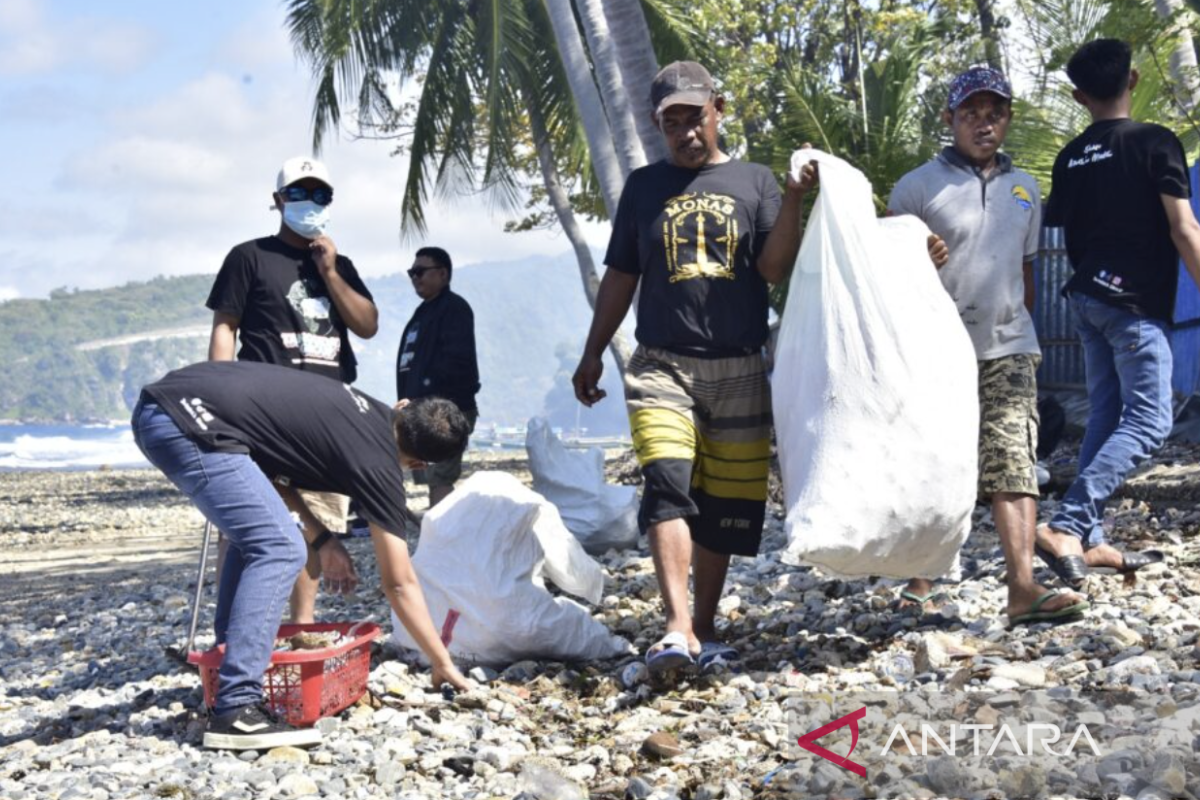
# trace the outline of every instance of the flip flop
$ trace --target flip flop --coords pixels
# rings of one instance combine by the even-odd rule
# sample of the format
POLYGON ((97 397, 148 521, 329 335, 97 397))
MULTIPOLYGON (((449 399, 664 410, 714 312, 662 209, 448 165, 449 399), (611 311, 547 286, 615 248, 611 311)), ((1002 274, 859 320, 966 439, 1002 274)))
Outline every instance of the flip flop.
POLYGON ((702 671, 719 665, 728 668, 731 664, 739 659, 739 654, 736 649, 722 642, 716 641, 710 641, 701 643, 701 650, 696 659, 696 663, 702 671))
POLYGON ((1029 624, 1039 622, 1064 620, 1073 617, 1080 616, 1090 608, 1090 603, 1086 600, 1061 608, 1048 611, 1040 611, 1041 607, 1047 602, 1063 593, 1061 589, 1053 589, 1039 596, 1032 605, 1028 612, 1010 618, 1010 627, 1023 624, 1029 624))
POLYGON ((1138 552, 1121 552, 1123 562, 1121 567, 1090 567, 1091 571, 1100 574, 1113 575, 1111 574, 1131 575, 1141 568, 1153 564, 1165 562, 1165 554, 1161 551, 1152 549, 1138 552))
MULTIPOLYGON (((925 612, 925 604, 938 598, 944 598, 946 593, 936 590, 932 591, 923 596, 907 590, 900 592, 900 599, 904 600, 908 600, 915 604, 915 607, 923 613, 937 613, 937 608, 929 612, 925 612)), ((907 613, 911 607, 896 608, 900 613, 907 613)))
POLYGON ((687 638, 682 632, 674 631, 666 634, 648 651, 645 659, 648 670, 653 674, 658 674, 694 665, 695 661, 688 648, 687 638))
POLYGON ((1061 580, 1071 588, 1077 590, 1082 586, 1089 571, 1088 567, 1082 555, 1066 555, 1057 557, 1039 545, 1035 545, 1035 552, 1057 576, 1061 580))

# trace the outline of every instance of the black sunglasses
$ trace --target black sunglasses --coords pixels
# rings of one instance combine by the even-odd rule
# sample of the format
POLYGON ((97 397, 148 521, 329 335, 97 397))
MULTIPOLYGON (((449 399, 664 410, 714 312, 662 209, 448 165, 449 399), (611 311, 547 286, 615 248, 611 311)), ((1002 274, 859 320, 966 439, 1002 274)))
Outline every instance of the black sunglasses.
POLYGON ((426 267, 413 267, 407 270, 407 275, 411 278, 419 278, 426 272, 436 269, 442 269, 442 267, 436 266, 428 266, 426 267))
POLYGON ((315 203, 320 206, 327 206, 333 202, 333 189, 323 186, 310 189, 296 185, 291 185, 283 188, 279 193, 289 202, 299 202, 311 199, 315 203))

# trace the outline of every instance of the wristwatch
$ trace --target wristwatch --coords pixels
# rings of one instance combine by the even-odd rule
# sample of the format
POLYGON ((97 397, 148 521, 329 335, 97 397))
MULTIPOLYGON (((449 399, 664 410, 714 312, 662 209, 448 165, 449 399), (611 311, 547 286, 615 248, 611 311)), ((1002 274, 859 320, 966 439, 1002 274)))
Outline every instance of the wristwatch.
POLYGON ((318 551, 329 541, 334 537, 328 529, 325 529, 309 543, 309 547, 311 547, 314 552, 318 551))

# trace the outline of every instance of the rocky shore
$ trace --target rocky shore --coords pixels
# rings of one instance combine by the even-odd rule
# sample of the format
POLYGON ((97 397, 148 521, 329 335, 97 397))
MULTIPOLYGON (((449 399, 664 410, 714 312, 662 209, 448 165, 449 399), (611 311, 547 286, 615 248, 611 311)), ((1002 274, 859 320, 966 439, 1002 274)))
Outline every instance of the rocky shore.
MULTIPOLYGON (((450 698, 428 687, 428 676, 386 642, 374 650, 367 698, 347 712, 320 722, 326 742, 317 749, 231 755, 200 750, 202 693, 196 673, 171 655, 185 637, 202 518, 152 471, 0 474, 0 798, 323 798, 416 797, 560 799, 583 798, 918 797, 1200 797, 1200 557, 1200 451, 1193 445, 1171 445, 1127 487, 1111 514, 1113 542, 1133 550, 1152 545, 1168 554, 1166 563, 1142 570, 1135 582, 1098 574, 1087 579, 1094 609, 1082 623, 1005 627, 1002 553, 988 512, 981 506, 963 558, 963 580, 942 586, 948 599, 937 615, 897 612, 895 581, 842 581, 780 564, 782 509, 776 505, 760 557, 735 560, 720 611, 725 634, 744 656, 736 670, 684 676, 676 686, 652 687, 637 659, 585 665, 524 661, 502 671, 473 668, 477 689, 450 698), (861 708, 850 759, 863 767, 863 777, 797 744, 798 737, 861 708), (1095 747, 1078 737, 1067 756, 1036 752, 1029 736, 1049 724, 1062 732, 1058 754, 1082 725, 1095 747), (957 745, 937 745, 957 733, 957 745)), ((643 651, 660 633, 661 609, 651 561, 644 549, 599 557, 611 582, 595 616, 643 651)), ((352 599, 320 598, 319 615, 324 619, 389 621, 367 539, 347 540, 365 582, 352 599)), ((852 747, 847 724, 816 742, 841 756, 852 747)), ((1073 454, 1064 447, 1051 464, 1058 485, 1069 478, 1073 454)), ((509 458, 470 465, 525 474, 522 460, 509 458)), ((1044 517, 1055 507, 1051 496, 1039 508, 1044 517)))

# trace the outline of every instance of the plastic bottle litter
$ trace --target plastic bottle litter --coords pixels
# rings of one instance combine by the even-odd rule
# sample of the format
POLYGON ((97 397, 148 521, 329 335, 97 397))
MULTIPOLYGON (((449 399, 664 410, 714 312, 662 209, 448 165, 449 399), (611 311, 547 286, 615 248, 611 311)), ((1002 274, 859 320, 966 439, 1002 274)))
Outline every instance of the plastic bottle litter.
POLYGON ((907 653, 897 653, 888 657, 883 670, 885 675, 889 677, 897 684, 904 684, 911 680, 915 673, 914 661, 907 653))

